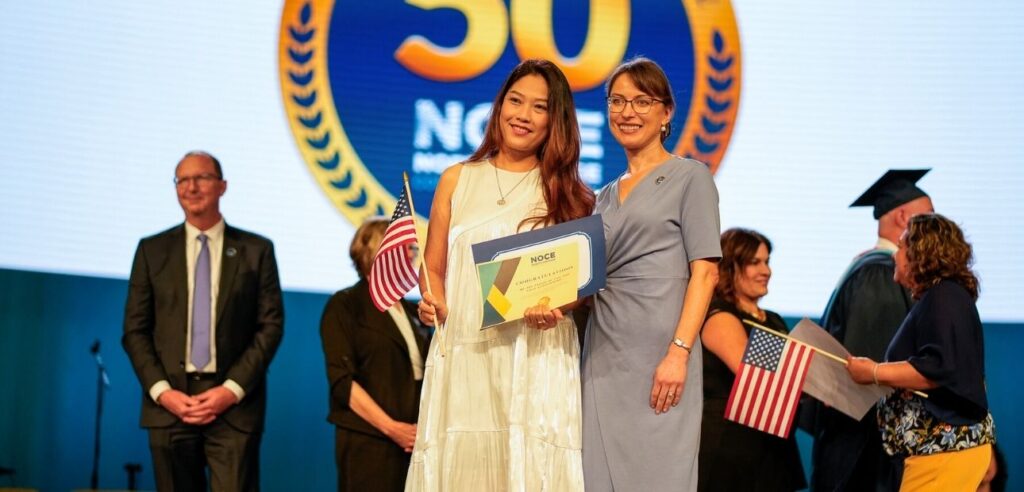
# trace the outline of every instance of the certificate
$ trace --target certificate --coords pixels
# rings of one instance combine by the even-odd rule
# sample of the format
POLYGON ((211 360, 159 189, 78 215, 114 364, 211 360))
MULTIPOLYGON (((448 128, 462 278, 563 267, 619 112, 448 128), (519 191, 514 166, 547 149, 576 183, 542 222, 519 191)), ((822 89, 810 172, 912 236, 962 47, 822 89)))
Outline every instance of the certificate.
POLYGON ((603 225, 600 216, 596 215, 537 230, 476 244, 472 248, 481 287, 481 300, 483 307, 482 328, 522 318, 526 309, 539 304, 557 307, 594 293, 604 287, 606 275, 603 225))
POLYGON ((526 308, 542 304, 554 307, 565 305, 577 299, 577 288, 579 247, 575 242, 536 248, 528 254, 477 264, 477 269, 481 286, 483 309, 482 328, 522 318, 526 308))

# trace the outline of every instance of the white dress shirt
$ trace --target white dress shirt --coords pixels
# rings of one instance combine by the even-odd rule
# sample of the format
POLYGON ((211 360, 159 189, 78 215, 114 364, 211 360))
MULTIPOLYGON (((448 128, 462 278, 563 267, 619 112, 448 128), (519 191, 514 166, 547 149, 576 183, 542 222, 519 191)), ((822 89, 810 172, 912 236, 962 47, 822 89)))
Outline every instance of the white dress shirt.
POLYGON ((890 251, 894 253, 898 250, 898 245, 889 240, 885 238, 879 237, 875 247, 877 249, 883 250, 890 251))
POLYGON ((411 325, 401 302, 397 302, 388 309, 387 311, 398 327, 408 347, 408 351, 412 365, 414 380, 419 381, 423 380, 424 364, 411 325))
MULTIPOLYGON (((186 372, 213 373, 217 372, 216 343, 216 330, 217 324, 216 313, 221 274, 221 266, 223 255, 225 223, 223 219, 205 231, 201 231, 191 223, 185 222, 185 249, 188 299, 187 308, 187 328, 184 358, 186 365, 186 372), (193 297, 195 288, 195 268, 201 249, 200 234, 206 234, 210 259, 210 287, 211 303, 209 343, 211 360, 205 367, 198 368, 191 362, 192 317, 193 297)), ((171 388, 167 381, 161 380, 154 384, 149 391, 151 397, 158 402, 159 395, 171 388)), ((223 385, 235 394, 240 402, 246 392, 235 382, 229 379, 223 385)))

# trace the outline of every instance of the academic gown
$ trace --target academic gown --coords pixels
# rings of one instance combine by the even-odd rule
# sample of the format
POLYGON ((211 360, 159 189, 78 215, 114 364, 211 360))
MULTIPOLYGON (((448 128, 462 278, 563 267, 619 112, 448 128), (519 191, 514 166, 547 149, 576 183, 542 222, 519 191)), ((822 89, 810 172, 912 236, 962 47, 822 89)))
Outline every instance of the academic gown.
MULTIPOLYGON (((821 320, 821 325, 854 355, 883 361, 888 345, 914 303, 911 294, 894 281, 895 262, 891 250, 875 249, 862 254, 855 259, 833 293, 821 320)), ((808 412, 813 416, 811 422, 804 421, 802 427, 809 428, 814 436, 812 490, 821 491, 848 490, 897 490, 901 467, 893 463, 882 450, 875 409, 871 410, 858 422, 837 411, 813 402, 808 412)))

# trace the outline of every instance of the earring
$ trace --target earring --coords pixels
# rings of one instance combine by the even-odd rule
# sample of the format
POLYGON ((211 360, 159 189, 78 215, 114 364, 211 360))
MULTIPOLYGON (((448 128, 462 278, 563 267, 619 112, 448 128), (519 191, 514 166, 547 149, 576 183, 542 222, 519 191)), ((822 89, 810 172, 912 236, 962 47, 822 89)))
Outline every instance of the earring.
POLYGON ((660 129, 661 133, 665 133, 666 131, 666 125, 662 124, 660 129))

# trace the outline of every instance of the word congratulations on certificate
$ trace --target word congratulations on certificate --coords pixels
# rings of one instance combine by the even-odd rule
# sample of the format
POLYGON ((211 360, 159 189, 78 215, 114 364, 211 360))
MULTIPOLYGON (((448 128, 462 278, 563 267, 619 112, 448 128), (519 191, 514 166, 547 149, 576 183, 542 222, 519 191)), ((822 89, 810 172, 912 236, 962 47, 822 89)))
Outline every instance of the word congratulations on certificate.
POLYGON ((605 248, 602 222, 599 216, 591 216, 550 227, 476 244, 472 248, 481 287, 482 317, 481 329, 523 318, 526 309, 539 305, 554 307, 562 306, 595 292, 605 285, 605 248))
POLYGON ((557 307, 577 300, 577 288, 579 248, 577 244, 571 243, 532 251, 526 255, 488 262, 477 265, 481 288, 483 307, 483 328, 522 318, 526 309, 538 305, 557 307))

